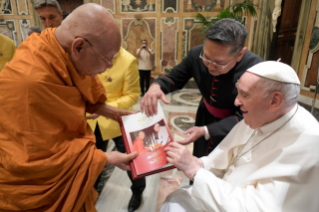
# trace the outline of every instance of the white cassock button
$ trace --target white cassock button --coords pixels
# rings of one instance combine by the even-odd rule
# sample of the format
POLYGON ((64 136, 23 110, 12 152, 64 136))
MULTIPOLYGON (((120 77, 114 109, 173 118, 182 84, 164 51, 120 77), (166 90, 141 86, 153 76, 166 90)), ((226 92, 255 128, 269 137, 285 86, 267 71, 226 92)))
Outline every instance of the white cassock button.
POLYGON ((247 161, 250 161, 251 157, 252 156, 248 156, 246 157, 247 161))

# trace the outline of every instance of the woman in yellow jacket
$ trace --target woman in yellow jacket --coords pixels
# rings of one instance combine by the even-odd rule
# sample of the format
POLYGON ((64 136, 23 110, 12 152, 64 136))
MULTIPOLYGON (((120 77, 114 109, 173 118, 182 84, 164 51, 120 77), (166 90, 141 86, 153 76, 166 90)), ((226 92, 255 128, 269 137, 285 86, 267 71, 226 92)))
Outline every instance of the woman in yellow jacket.
MULTIPOLYGON (((137 103, 140 95, 139 75, 137 61, 135 57, 124 49, 121 48, 118 55, 115 60, 112 68, 103 73, 98 76, 106 90, 107 96, 106 104, 122 109, 128 109, 132 110, 133 106, 137 103)), ((95 134, 97 148, 106 151, 108 142, 109 139, 113 139, 117 148, 117 150, 123 153, 126 152, 123 141, 119 125, 116 121, 101 116, 93 120, 88 120, 88 122, 95 134)), ((142 199, 142 194, 145 188, 145 178, 133 180, 130 171, 127 172, 132 182, 131 190, 133 194, 129 204, 129 211, 135 211, 139 206, 142 199)), ((98 179, 95 187, 97 188, 98 179)))

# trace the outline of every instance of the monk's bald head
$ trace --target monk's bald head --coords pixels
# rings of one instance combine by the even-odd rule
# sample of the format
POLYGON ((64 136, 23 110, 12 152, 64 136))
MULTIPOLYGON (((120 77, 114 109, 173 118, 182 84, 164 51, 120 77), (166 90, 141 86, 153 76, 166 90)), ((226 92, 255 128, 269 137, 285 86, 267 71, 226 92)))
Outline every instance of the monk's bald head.
POLYGON ((65 51, 70 54, 70 59, 79 72, 87 75, 94 76, 97 74, 102 73, 101 68, 103 61, 105 65, 103 72, 108 68, 112 67, 112 60, 115 54, 117 54, 121 45, 121 38, 119 28, 113 16, 103 7, 97 4, 89 3, 76 8, 62 23, 61 26, 57 28, 55 33, 58 41, 65 51), (85 71, 80 69, 84 69, 83 65, 85 57, 90 65, 85 71), (92 63, 100 63, 100 67, 92 67, 92 63), (99 57, 101 61, 93 61, 95 58, 99 57))
POLYGON ((121 40, 120 36, 120 32, 117 24, 111 13, 107 9, 97 4, 89 3, 81 6, 76 9, 66 18, 62 24, 67 26, 70 30, 73 35, 85 36, 86 39, 91 39, 93 44, 97 43, 99 45, 108 44, 114 44, 120 46, 121 40))

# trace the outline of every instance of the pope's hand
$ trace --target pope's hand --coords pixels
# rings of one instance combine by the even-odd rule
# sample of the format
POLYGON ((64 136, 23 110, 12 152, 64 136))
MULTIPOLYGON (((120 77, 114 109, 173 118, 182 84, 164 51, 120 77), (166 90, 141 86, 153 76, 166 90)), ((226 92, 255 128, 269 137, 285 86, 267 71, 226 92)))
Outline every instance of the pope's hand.
POLYGON ((178 170, 183 171, 188 178, 192 180, 194 175, 195 175, 200 168, 203 167, 201 160, 191 154, 186 147, 182 145, 175 142, 171 142, 165 150, 165 151, 167 155, 167 161, 175 166, 178 170))
POLYGON ((169 104, 169 101, 167 100, 165 95, 161 89, 159 84, 154 84, 149 87, 148 91, 144 96, 141 102, 141 109, 142 113, 144 111, 147 116, 152 116, 157 114, 157 100, 160 99, 166 104, 169 104))
POLYGON ((205 128, 203 127, 193 127, 183 132, 183 134, 188 135, 188 137, 184 140, 180 141, 176 141, 179 143, 185 145, 195 141, 202 136, 206 135, 205 134, 205 128))
POLYGON ((129 154, 123 153, 121 153, 117 151, 113 151, 111 152, 107 152, 105 153, 107 157, 107 164, 113 165, 118 167, 122 169, 123 170, 130 170, 129 162, 131 161, 139 155, 137 154, 139 153, 135 152, 129 154))

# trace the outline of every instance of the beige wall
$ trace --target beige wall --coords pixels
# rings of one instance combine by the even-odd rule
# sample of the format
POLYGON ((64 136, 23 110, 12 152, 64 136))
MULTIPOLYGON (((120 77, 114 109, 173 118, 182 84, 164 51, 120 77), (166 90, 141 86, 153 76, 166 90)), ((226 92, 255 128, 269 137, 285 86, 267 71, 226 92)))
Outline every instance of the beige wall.
MULTIPOLYGON (((220 9, 223 9, 230 5, 234 0, 136 0, 132 1, 112 0, 85 0, 85 3, 92 2, 98 3, 107 8, 113 13, 119 24, 123 39, 123 46, 130 52, 135 55, 136 50, 140 45, 141 39, 147 39, 151 47, 156 53, 156 57, 154 63, 155 68, 152 74, 155 76, 167 73, 185 57, 190 48, 203 43, 205 35, 201 28, 201 26, 193 16, 199 11, 204 15, 210 17, 216 17, 220 9)), ((35 25, 42 27, 36 13, 33 9, 33 0, 0 0, 2 2, 8 2, 12 9, 10 14, 1 14, 0 19, 5 19, 0 22, 0 33, 5 34, 15 40, 17 46, 28 36, 25 34, 30 26, 35 25), (26 13, 23 14, 17 10, 17 5, 21 8, 25 8, 26 13)), ((246 18, 246 26, 249 32, 248 38, 246 44, 250 50, 255 51, 257 40, 257 30, 260 28, 259 24, 260 11, 258 11, 259 17, 250 17, 246 18)), ((262 0, 254 0, 255 3, 261 5, 262 0)))
MULTIPOLYGON (((200 25, 194 17, 196 13, 200 11, 205 16, 212 17, 216 17, 219 10, 225 8, 232 3, 232 0, 171 0, 151 0, 129 1, 100 0, 100 4, 110 10, 114 15, 118 22, 121 29, 123 40, 123 47, 135 55, 137 49, 140 45, 142 39, 148 39, 150 46, 155 51, 156 57, 154 62, 155 68, 152 74, 155 76, 164 74, 170 71, 174 66, 178 64, 191 48, 197 45, 203 44, 205 34, 202 30, 200 25), (136 2, 142 3, 136 6, 136 2)), ((246 26, 249 32, 249 35, 246 44, 250 49, 253 49, 256 41, 256 35, 258 19, 249 17, 246 21, 246 26)), ((255 0, 255 3, 259 3, 260 0, 255 0)))

